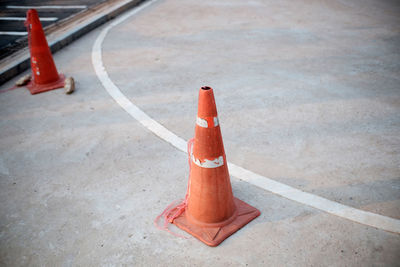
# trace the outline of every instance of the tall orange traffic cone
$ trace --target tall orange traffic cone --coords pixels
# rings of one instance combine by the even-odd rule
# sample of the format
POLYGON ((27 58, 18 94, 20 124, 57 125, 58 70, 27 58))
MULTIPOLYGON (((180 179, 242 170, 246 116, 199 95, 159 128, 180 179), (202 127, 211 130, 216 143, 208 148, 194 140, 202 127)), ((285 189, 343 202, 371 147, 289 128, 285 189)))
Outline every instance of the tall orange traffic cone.
POLYGON ((59 74, 54 63, 50 49, 46 40, 45 35, 36 10, 34 9, 27 10, 27 19, 25 22, 28 32, 28 40, 31 57, 32 80, 27 86, 31 93, 31 94, 35 94, 59 88, 64 87, 65 76, 63 74, 59 74))
POLYGON ((200 240, 210 246, 216 246, 231 235, 255 218, 260 215, 259 210, 238 199, 233 196, 227 164, 217 113, 212 87, 202 87, 199 94, 198 113, 193 144, 189 150, 190 164, 190 173, 188 191, 184 203, 170 210, 166 216, 167 220, 200 240))

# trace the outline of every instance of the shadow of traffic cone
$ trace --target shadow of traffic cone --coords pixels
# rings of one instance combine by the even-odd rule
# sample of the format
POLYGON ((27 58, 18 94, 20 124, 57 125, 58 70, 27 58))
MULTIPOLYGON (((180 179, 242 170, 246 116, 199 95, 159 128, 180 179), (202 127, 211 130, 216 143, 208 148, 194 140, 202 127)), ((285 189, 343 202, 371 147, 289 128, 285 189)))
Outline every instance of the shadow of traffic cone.
POLYGON ((27 20, 24 22, 28 32, 28 40, 31 58, 32 80, 27 86, 31 93, 31 94, 35 94, 55 89, 64 87, 65 76, 63 74, 59 74, 54 63, 50 49, 46 40, 45 35, 36 10, 34 9, 27 10, 27 20))
POLYGON ((173 208, 170 213, 176 212, 176 217, 169 216, 169 220, 174 224, 210 246, 216 246, 231 235, 261 214, 257 209, 238 199, 233 196, 227 164, 217 113, 212 87, 202 87, 199 92, 198 115, 196 121, 195 136, 192 146, 189 150, 190 164, 190 175, 187 195, 183 205, 185 205, 181 212, 177 213, 173 208))

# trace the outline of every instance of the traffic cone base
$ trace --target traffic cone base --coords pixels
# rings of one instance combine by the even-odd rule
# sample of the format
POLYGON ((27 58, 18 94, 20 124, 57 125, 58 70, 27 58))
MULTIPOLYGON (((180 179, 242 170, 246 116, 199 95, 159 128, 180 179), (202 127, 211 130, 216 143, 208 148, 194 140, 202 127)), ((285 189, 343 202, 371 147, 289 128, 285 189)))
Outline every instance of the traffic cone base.
POLYGON ((196 222, 194 218, 190 217, 186 210, 178 217, 173 220, 173 223, 181 229, 187 232, 209 246, 215 247, 231 235, 260 215, 260 211, 246 203, 234 197, 233 199, 236 207, 235 213, 230 218, 225 221, 217 223, 209 223, 211 224, 196 222))
POLYGON ((36 84, 34 80, 31 80, 31 81, 27 86, 32 95, 52 90, 54 89, 63 88, 65 83, 65 77, 63 74, 59 73, 59 78, 57 81, 49 83, 43 84, 36 84))

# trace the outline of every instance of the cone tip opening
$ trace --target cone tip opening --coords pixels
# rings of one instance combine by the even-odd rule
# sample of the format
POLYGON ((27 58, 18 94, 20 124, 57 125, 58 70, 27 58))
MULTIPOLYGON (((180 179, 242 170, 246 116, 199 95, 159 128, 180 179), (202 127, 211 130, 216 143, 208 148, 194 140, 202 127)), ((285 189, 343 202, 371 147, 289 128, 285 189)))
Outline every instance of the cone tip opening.
POLYGON ((211 90, 212 88, 208 86, 203 86, 202 85, 201 90, 211 90))
POLYGON ((28 11, 27 9, 26 16, 26 21, 31 21, 33 17, 34 16, 38 16, 37 10, 35 9, 29 9, 28 11))
POLYGON ((28 14, 26 15, 30 14, 32 14, 36 13, 37 15, 37 11, 38 10, 34 9, 30 8, 32 9, 28 9, 26 13, 28 14))

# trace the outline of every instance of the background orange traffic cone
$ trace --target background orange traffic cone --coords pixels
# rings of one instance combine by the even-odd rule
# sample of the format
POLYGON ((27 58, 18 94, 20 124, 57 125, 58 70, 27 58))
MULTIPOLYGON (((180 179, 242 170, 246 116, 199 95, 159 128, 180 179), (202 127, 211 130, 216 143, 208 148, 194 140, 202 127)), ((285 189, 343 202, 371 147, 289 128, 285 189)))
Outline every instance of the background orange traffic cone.
POLYGON ((190 163, 190 173, 188 189, 185 201, 181 204, 170 210, 165 216, 169 221, 197 238, 209 246, 216 246, 235 232, 255 218, 260 215, 259 210, 238 199, 233 197, 230 180, 217 113, 212 87, 202 87, 199 94, 198 115, 196 122, 195 135, 194 142, 190 143, 193 147, 189 149, 190 163))
POLYGON ((63 74, 59 74, 54 63, 50 49, 46 40, 45 35, 36 10, 34 9, 27 10, 27 19, 25 22, 28 32, 28 39, 31 57, 32 80, 27 86, 31 93, 34 94, 43 92, 58 88, 64 87, 64 82, 65 78, 63 74))

